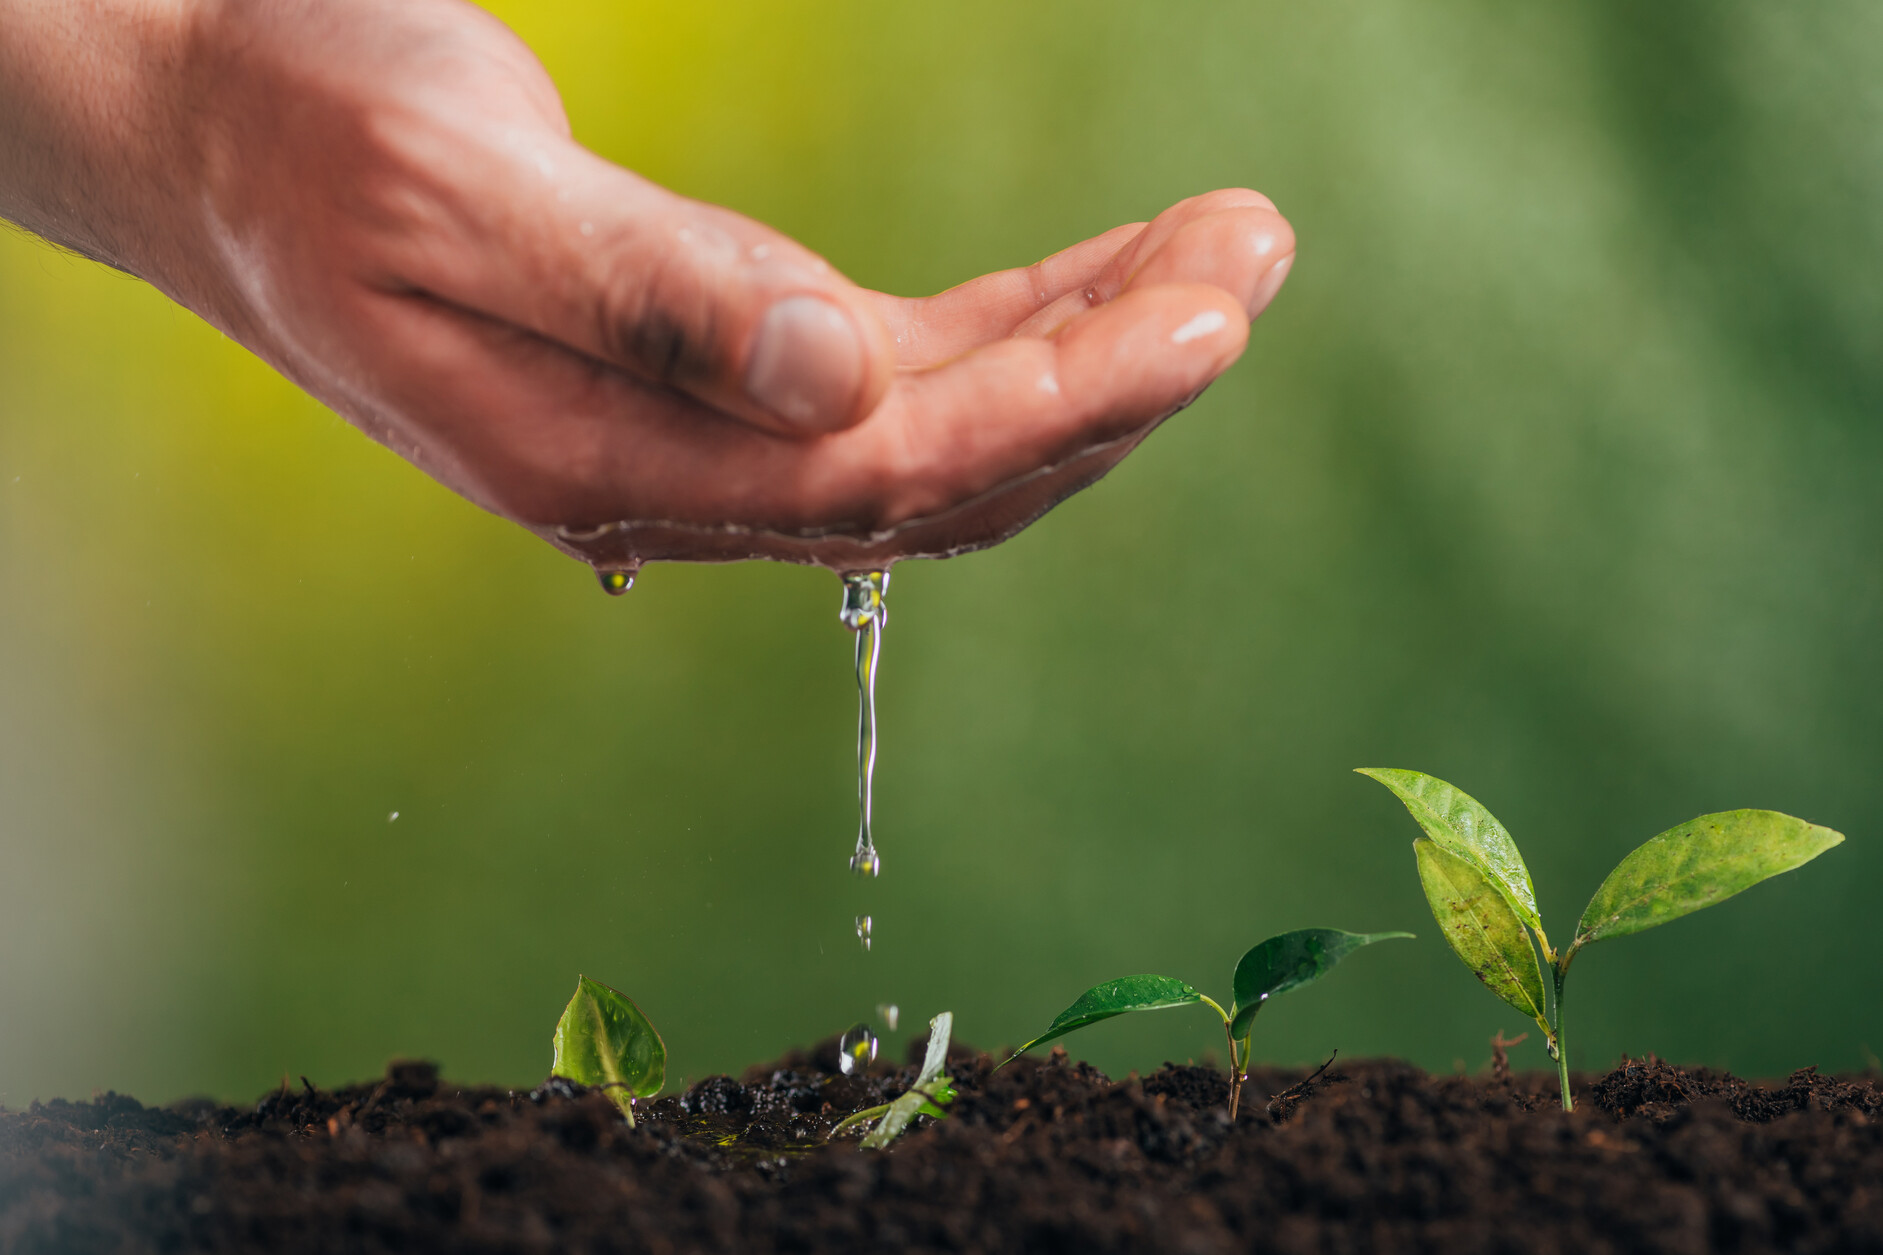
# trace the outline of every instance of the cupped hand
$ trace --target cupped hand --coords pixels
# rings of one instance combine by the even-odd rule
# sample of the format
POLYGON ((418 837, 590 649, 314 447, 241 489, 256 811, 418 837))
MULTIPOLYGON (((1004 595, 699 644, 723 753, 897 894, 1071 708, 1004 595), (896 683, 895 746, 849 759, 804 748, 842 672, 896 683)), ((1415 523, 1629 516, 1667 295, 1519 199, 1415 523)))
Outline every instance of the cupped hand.
POLYGON ((922 300, 860 289, 799 244, 744 216, 672 194, 576 145, 552 84, 528 50, 494 19, 456 0, 305 0, 273 5, 206 3, 178 8, 176 55, 159 60, 175 136, 149 174, 163 190, 118 212, 163 218, 162 228, 99 234, 132 241, 109 258, 164 287, 381 441, 474 501, 605 567, 656 559, 778 558, 851 569, 984 546, 1005 538, 1102 473, 1231 364, 1293 261, 1293 233, 1265 196, 1231 189, 1181 201, 1148 224, 1124 225, 1027 268, 993 274, 922 300))

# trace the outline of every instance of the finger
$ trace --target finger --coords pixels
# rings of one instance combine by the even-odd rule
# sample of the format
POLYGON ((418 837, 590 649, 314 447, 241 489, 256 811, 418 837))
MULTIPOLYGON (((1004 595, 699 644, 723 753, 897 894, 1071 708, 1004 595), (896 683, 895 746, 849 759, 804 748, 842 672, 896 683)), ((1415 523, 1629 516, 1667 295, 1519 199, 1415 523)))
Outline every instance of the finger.
MULTIPOLYGON (((879 306, 896 339, 899 363, 906 368, 923 368, 942 363, 992 339, 1007 336, 1055 302, 1064 301, 1054 316, 1040 320, 1045 327, 1055 327, 1075 313, 1115 297, 1133 272, 1176 233, 1199 218, 1234 209, 1275 210, 1271 199, 1249 189, 1225 189, 1186 199, 1163 212, 1152 224, 1129 223, 1065 249, 1034 265, 985 275, 930 298, 911 299, 883 296, 879 306)), ((1199 265, 1185 278, 1212 282, 1212 271, 1199 265)), ((1294 247, 1289 233, 1286 248, 1294 247)))
POLYGON ((871 297, 795 241, 736 213, 679 197, 554 136, 532 134, 505 147, 473 146, 440 196, 447 227, 413 243, 403 280, 437 298, 521 327, 645 380, 685 392, 713 408, 774 432, 811 436, 850 427, 871 413, 886 392, 895 367, 893 344, 871 297))
POLYGON ((899 364, 906 369, 925 369, 948 361, 989 341, 1009 335, 1018 324, 1062 296, 1090 285, 1118 253, 1146 228, 1146 223, 1126 224, 1071 246, 1032 265, 983 275, 929 298, 905 298, 878 294, 878 308, 894 336, 899 364))
POLYGON ((934 371, 904 378, 895 395, 908 426, 907 445, 922 452, 922 463, 897 481, 900 497, 890 504, 888 518, 893 524, 936 513, 1020 477, 1033 475, 1108 442, 1124 439, 1186 405, 1243 352, 1249 326, 1234 298, 1212 285, 1185 284, 1137 289, 1068 323, 1054 339, 1018 338, 999 341, 934 371))
POLYGON ((1014 333, 1018 335, 1048 335, 1072 317, 1135 286, 1185 282, 1210 282, 1235 296, 1251 319, 1258 315, 1278 291, 1291 266, 1296 242, 1288 221, 1266 204, 1236 204, 1258 194, 1238 192, 1194 198, 1167 211, 1109 262, 1087 287, 1068 293, 1027 320, 1014 333))
POLYGON ((382 297, 361 319, 371 355, 361 373, 380 382, 372 411, 352 415, 401 453, 488 509, 541 529, 632 521, 672 523, 706 549, 711 536, 744 536, 749 556, 836 537, 883 537, 1136 431, 1192 398, 1241 351, 1248 329, 1232 299, 1215 287, 1189 285, 1137 290, 1071 324, 1057 340, 1004 340, 935 371, 903 376, 873 421, 815 442, 781 440, 517 329, 423 298, 382 297))
POLYGON ((1271 199, 1259 192, 1244 188, 1220 189, 1190 197, 1175 203, 1157 216, 1142 234, 1117 256, 1106 274, 1098 279, 1106 300, 1124 287, 1131 276, 1154 254, 1161 250, 1172 237, 1197 220, 1233 210, 1261 210, 1280 217, 1279 212, 1271 199))
POLYGON ((1187 223, 1131 271, 1124 284, 1127 289, 1181 282, 1212 282, 1237 298, 1249 320, 1259 316, 1280 288, 1292 266, 1296 243, 1291 226, 1279 214, 1263 209, 1236 209, 1217 212, 1187 223))
MULTIPOLYGON (((1004 340, 939 370, 904 379, 868 428, 798 449, 806 480, 834 490, 828 501, 847 501, 810 526, 708 528, 645 516, 587 529, 538 529, 544 537, 573 555, 609 567, 662 559, 717 560, 769 557, 853 570, 915 556, 945 556, 995 544, 1019 531, 1117 464, 1165 417, 1189 402, 1240 353, 1248 326, 1229 296, 1217 289, 1195 285, 1132 293, 1070 329, 1058 340, 1004 340), (863 496, 847 495, 840 485, 863 482, 871 489, 863 496), (873 443, 865 438, 893 427, 897 435, 873 443), (937 431, 948 437, 940 448, 930 439, 937 431)), ((777 483, 776 470, 759 478, 777 483)))

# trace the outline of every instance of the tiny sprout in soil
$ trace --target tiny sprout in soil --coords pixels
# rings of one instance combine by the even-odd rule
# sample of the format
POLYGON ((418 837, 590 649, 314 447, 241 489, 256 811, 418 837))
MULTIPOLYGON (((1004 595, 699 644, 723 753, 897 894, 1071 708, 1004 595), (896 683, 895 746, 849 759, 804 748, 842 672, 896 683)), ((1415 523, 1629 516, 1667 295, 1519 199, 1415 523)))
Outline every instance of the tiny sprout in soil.
POLYGON ((1022 1046, 1006 1063, 1030 1049, 1097 1022, 1126 1013, 1202 1003, 1214 1010, 1222 1019, 1230 1050, 1230 1115, 1233 1120, 1238 1112, 1241 1086, 1249 1065, 1250 1038, 1255 1017, 1270 997, 1313 982, 1353 951, 1378 941, 1413 936, 1404 932, 1356 934, 1334 929, 1310 928, 1277 935, 1257 944, 1243 955, 1234 972, 1232 1008, 1226 1012, 1217 1002, 1182 981, 1160 975, 1144 974, 1120 978, 1089 989, 1051 1023, 1046 1032, 1022 1046))
POLYGON ((885 1149, 921 1114, 942 1119, 947 1113, 942 1109, 953 1101, 955 1094, 951 1078, 942 1074, 952 1030, 952 1012, 942 1012, 931 1020, 931 1031, 924 1062, 914 1083, 909 1090, 891 1102, 857 1112, 840 1121, 831 1131, 832 1138, 848 1128, 874 1120, 879 1121, 861 1141, 861 1148, 885 1149))
POLYGON ((1798 867, 1845 840, 1841 834, 1774 811, 1739 810, 1701 816, 1655 836, 1623 859, 1597 890, 1580 919, 1573 940, 1560 953, 1551 947, 1540 921, 1530 875, 1510 834, 1480 803, 1448 783, 1409 769, 1356 769, 1382 783, 1398 797, 1426 833, 1413 844, 1418 870, 1431 910, 1455 953, 1492 992, 1537 1023, 1558 1066, 1563 1109, 1573 1110, 1562 1015, 1565 976, 1577 952, 1592 941, 1639 932, 1710 906, 1773 876, 1798 867), (1542 972, 1546 965, 1552 975, 1553 997, 1546 1003, 1542 972))
POLYGON ((633 1100, 657 1095, 665 1083, 665 1045, 655 1028, 632 1000, 612 988, 580 975, 578 985, 555 1030, 552 1074, 573 1082, 607 1091, 632 1126, 634 1122, 633 1100))

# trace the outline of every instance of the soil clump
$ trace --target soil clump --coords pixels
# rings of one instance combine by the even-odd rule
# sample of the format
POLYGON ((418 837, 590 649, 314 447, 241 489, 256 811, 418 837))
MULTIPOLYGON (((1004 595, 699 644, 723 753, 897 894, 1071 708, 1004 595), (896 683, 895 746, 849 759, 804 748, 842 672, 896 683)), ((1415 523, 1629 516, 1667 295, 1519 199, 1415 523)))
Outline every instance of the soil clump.
POLYGON ((1322 1071, 1256 1069, 1235 1124, 1227 1117, 1228 1078, 1214 1069, 1174 1065, 1116 1082, 1059 1051, 994 1071, 987 1055, 950 1052, 960 1096, 945 1121, 922 1120, 886 1154, 827 1134, 841 1116, 898 1095, 916 1075, 914 1065, 841 1076, 834 1040, 734 1079, 719 1075, 638 1107, 639 1127, 628 1128, 605 1095, 554 1079, 530 1092, 449 1084, 427 1063, 395 1063, 380 1082, 328 1091, 302 1079, 241 1110, 198 1101, 151 1109, 118 1094, 0 1113, 0 1250, 13 1255, 142 1255, 146 1252, 871 1252, 1231 1252, 1332 1253, 1883 1252, 1883 1095, 1873 1083, 1799 1072, 1777 1087, 1644 1059, 1578 1082, 1579 1110, 1561 1112, 1550 1075, 1434 1076, 1392 1061, 1337 1061, 1322 1071))

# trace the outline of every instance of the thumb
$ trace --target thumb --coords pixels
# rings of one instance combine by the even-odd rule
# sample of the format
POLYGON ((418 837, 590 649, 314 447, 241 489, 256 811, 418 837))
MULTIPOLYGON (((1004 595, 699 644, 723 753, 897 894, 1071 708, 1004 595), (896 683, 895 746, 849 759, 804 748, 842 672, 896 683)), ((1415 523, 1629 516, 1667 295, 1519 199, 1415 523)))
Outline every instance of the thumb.
POLYGON ((676 389, 742 421, 785 434, 809 437, 854 426, 875 410, 894 376, 894 340, 864 291, 792 239, 732 211, 677 196, 566 141, 533 140, 528 153, 491 155, 504 168, 498 178, 473 177, 447 246, 431 249, 415 280, 439 297, 522 327, 644 379, 676 389))

